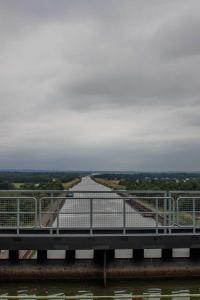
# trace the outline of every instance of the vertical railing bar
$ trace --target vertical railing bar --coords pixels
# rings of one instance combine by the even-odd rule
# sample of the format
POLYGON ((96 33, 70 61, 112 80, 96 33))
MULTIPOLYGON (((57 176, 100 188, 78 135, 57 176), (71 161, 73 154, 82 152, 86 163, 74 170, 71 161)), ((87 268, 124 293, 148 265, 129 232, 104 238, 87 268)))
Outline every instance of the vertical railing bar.
POLYGON ((35 221, 34 224, 35 222, 34 227, 35 228, 39 227, 38 226, 38 212, 37 214, 38 210, 38 205, 37 200, 38 199, 34 198, 35 208, 35 221))
POLYGON ((177 209, 176 217, 176 221, 178 227, 179 225, 179 200, 182 198, 177 198, 176 201, 176 211, 177 209))
MULTIPOLYGON (((53 213, 52 213, 54 209, 54 194, 52 191, 50 194, 51 201, 50 212, 50 218, 52 218, 53 217, 53 213)), ((53 228, 50 228, 50 233, 52 236, 53 232, 53 228)))
POLYGON ((17 199, 17 235, 19 235, 20 221, 20 202, 18 201, 20 201, 18 197, 17 199))
POLYGON ((123 233, 125 236, 126 232, 126 199, 123 199, 123 233))
MULTIPOLYGON (((59 224, 60 226, 59 222, 60 224, 59 220, 60 214, 59 203, 58 201, 56 206, 58 207, 56 207, 57 215, 57 223, 56 234, 59 235, 59 224)), ((52 227, 50 233, 53 234, 52 227)))
POLYGON ((93 200, 91 197, 90 202, 90 235, 94 234, 93 233, 93 200))
POLYGON ((172 218, 171 222, 170 227, 174 227, 177 226, 178 223, 177 222, 178 208, 177 197, 170 192, 170 201, 172 204, 172 218))
POLYGON ((167 228, 167 201, 168 201, 167 197, 167 193, 165 190, 164 195, 164 233, 166 234, 167 230, 166 226, 167 228))
POLYGON ((42 226, 42 216, 41 218, 42 210, 42 199, 40 198, 38 199, 39 203, 39 212, 38 210, 39 216, 39 228, 43 227, 42 226))
POLYGON ((158 234, 158 199, 156 196, 156 234, 158 234))
POLYGON ((177 225, 175 226, 180 226, 180 201, 179 196, 174 196, 175 206, 176 211, 175 216, 174 223, 177 225))
POLYGON ((168 209, 168 214, 169 214, 168 218, 168 222, 169 234, 171 234, 171 231, 172 221, 174 217, 174 202, 171 196, 171 192, 167 191, 168 201, 169 206, 168 209))
POLYGON ((193 233, 197 232, 196 231, 196 207, 195 203, 196 201, 195 200, 197 199, 193 198, 193 233))

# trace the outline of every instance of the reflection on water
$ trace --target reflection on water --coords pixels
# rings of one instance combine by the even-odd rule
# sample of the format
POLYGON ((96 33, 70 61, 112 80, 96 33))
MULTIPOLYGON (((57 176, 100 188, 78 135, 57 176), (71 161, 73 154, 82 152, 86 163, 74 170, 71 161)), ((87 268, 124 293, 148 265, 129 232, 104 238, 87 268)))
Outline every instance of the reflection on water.
POLYGON ((186 294, 193 293, 200 293, 200 280, 195 279, 193 280, 172 280, 158 281, 160 280, 150 281, 133 280, 125 281, 108 281, 108 287, 104 289, 101 281, 82 282, 84 281, 77 282, 71 281, 42 281, 39 283, 35 282, 7 283, 0 283, 0 295, 4 295, 6 300, 6 295, 49 295, 53 296, 72 295, 83 296, 82 300, 83 299, 91 299, 91 296, 96 295, 116 295, 117 300, 125 299, 127 300, 131 299, 131 295, 143 295, 143 300, 148 298, 144 296, 150 295, 154 295, 148 299, 155 300, 160 299, 160 294, 171 294, 174 296, 170 299, 177 300, 188 300, 191 298, 186 294), (176 295, 182 295, 181 298, 176 295))

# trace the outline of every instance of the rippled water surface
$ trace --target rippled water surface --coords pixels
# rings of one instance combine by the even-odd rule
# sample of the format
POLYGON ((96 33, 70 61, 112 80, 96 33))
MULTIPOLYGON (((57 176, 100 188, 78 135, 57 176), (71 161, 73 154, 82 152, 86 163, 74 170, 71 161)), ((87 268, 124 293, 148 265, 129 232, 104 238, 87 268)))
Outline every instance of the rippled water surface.
POLYGON ((181 299, 189 299, 189 297, 185 297, 177 298, 176 295, 182 293, 200 293, 200 280, 195 279, 193 280, 169 280, 141 281, 136 280, 124 281, 108 281, 108 287, 104 289, 102 281, 87 282, 51 281, 30 282, 10 283, 0 283, 0 295, 18 295, 16 294, 24 295, 92 295, 127 295, 131 293, 136 294, 143 294, 145 297, 145 294, 157 294, 157 297, 153 297, 150 299, 159 299, 159 294, 174 294, 172 300, 181 299))

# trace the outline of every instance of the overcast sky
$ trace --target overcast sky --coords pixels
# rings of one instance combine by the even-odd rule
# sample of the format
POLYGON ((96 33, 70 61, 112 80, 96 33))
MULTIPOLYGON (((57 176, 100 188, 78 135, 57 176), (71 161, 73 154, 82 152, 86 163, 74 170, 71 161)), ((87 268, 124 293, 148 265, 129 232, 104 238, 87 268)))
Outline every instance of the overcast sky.
POLYGON ((200 0, 71 0, 0 0, 0 169, 50 169, 73 170, 141 170, 150 171, 177 170, 195 171, 200 170, 200 0))

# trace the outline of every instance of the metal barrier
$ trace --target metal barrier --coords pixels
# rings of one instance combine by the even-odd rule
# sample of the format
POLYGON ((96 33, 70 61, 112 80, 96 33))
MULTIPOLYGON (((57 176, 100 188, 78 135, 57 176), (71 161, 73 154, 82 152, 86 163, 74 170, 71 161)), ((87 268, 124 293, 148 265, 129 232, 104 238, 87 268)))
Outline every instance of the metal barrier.
POLYGON ((200 197, 179 197, 176 202, 177 205, 176 214, 175 214, 177 226, 182 227, 192 227, 195 234, 196 230, 196 229, 200 228, 200 197))
POLYGON ((131 230, 144 231, 152 231, 157 234, 162 233, 169 234, 173 233, 173 229, 181 228, 186 229, 191 229, 193 233, 199 233, 200 225, 200 191, 177 191, 173 192, 159 191, 68 191, 49 191, 43 190, 25 191, 0 191, 0 229, 32 229, 40 229, 57 230, 58 235, 64 228, 70 231, 87 229, 90 234, 94 234, 99 230, 105 231, 114 230, 124 234, 131 233, 131 230))
POLYGON ((148 228, 146 229, 157 228, 166 226, 170 226, 169 221, 172 213, 167 208, 172 198, 163 198, 159 197, 155 198, 151 197, 133 197, 101 198, 80 198, 48 197, 44 197, 40 199, 40 226, 46 228, 53 228, 51 227, 62 228, 75 229, 90 228, 91 231, 97 229, 121 229, 125 230, 131 228, 148 228))
POLYGON ((37 202, 36 198, 30 197, 0 197, 0 228, 22 228, 20 227, 32 228, 36 227, 37 217, 37 202))
POLYGON ((63 229, 74 230, 89 229, 91 234, 100 229, 105 230, 111 229, 122 230, 124 234, 131 229, 154 229, 158 233, 159 228, 167 228, 172 226, 171 221, 174 212, 169 210, 171 206, 172 199, 168 197, 122 197, 117 195, 110 197, 105 196, 93 198, 79 197, 83 195, 81 193, 78 197, 44 197, 37 199, 33 197, 0 197, 0 228, 41 228, 52 229, 57 228, 57 230, 63 229))

